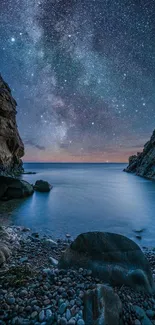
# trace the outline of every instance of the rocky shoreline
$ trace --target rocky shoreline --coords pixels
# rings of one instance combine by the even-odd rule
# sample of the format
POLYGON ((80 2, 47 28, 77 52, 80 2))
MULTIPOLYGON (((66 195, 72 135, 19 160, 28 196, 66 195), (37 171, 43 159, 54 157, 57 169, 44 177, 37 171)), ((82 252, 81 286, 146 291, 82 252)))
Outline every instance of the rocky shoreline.
POLYGON ((129 162, 128 166, 124 169, 124 171, 130 173, 134 173, 138 176, 144 177, 145 178, 149 180, 155 180, 155 129, 150 139, 144 146, 144 148, 142 152, 138 152, 137 155, 130 156, 129 158, 129 162))
MULTIPOLYGON (((41 236, 37 233, 32 233, 29 229, 22 227, 16 227, 1 227, 1 237, 5 243, 9 243, 12 248, 12 253, 0 270, 0 325, 40 325, 54 325, 58 324, 63 325, 87 325, 84 320, 84 294, 90 290, 95 289, 102 281, 92 276, 91 270, 80 269, 76 270, 71 269, 67 270, 58 269, 57 262, 62 254, 70 244, 71 240, 68 234, 65 241, 59 239, 55 241, 49 236, 41 236)), ((122 286, 121 288, 115 287, 114 290, 118 295, 122 303, 122 308, 121 325, 148 325, 155 324, 155 294, 151 295, 144 293, 135 291, 128 287, 122 286)), ((154 279, 155 277, 155 249, 143 248, 145 255, 149 261, 154 279)))

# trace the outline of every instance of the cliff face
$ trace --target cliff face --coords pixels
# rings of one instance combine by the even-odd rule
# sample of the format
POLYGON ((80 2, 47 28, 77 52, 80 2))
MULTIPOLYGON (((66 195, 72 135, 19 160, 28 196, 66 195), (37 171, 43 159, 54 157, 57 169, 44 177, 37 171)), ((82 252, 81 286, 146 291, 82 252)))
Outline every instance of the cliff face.
POLYGON ((22 162, 21 158, 24 154, 24 146, 22 141, 18 132, 16 121, 16 106, 17 106, 16 102, 13 98, 9 87, 4 81, 0 74, 0 174, 7 173, 13 173, 22 172, 23 168, 22 167, 22 162))
POLYGON ((155 129, 151 137, 151 138, 144 146, 143 152, 139 153, 136 155, 129 157, 129 164, 127 168, 124 170, 127 172, 135 173, 140 176, 155 180, 155 129))

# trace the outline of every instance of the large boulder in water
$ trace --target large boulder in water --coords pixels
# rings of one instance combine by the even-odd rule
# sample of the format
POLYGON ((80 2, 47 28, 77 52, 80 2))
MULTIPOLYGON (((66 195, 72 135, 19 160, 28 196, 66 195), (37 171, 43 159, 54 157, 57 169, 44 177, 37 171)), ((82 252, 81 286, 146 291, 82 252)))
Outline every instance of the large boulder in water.
POLYGON ((33 186, 27 182, 22 180, 10 177, 0 176, 0 199, 8 199, 23 198, 32 195, 34 191, 33 188, 33 186))
POLYGON ((37 180, 34 186, 34 188, 36 191, 43 192, 49 192, 52 188, 52 186, 46 181, 41 180, 37 180))
POLYGON ((59 268, 78 268, 80 267, 92 270, 92 274, 96 277, 100 278, 104 283, 108 283, 114 286, 128 285, 138 290, 143 290, 150 293, 154 291, 154 284, 149 264, 145 256, 137 244, 125 236, 113 233, 95 232, 87 232, 79 235, 71 244, 63 254, 59 262, 59 268))

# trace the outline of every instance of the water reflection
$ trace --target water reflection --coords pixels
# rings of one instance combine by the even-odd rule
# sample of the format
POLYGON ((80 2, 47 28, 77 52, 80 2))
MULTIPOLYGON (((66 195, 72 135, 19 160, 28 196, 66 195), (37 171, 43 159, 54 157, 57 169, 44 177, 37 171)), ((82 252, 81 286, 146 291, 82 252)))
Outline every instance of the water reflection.
POLYGON ((54 187, 50 193, 34 193, 34 195, 16 206, 11 212, 11 216, 12 220, 15 224, 22 225, 32 228, 36 231, 49 232, 56 237, 64 236, 68 231, 71 235, 75 236, 81 232, 93 230, 110 231, 121 233, 127 235, 131 238, 135 238, 135 234, 132 229, 139 230, 146 227, 147 229, 142 236, 142 244, 148 245, 155 244, 155 240, 153 235, 155 223, 154 219, 155 203, 155 183, 143 179, 130 174, 123 173, 124 164, 99 164, 95 165, 79 164, 34 164, 25 166, 26 169, 37 171, 37 175, 24 175, 24 179, 28 180, 29 182, 33 183, 38 179, 48 180, 54 187))

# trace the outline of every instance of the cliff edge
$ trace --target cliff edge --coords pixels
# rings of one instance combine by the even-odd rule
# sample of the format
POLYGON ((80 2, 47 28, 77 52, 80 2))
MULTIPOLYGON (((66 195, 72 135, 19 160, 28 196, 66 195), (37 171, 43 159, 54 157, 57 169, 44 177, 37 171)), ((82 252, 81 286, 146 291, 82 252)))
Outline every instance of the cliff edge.
POLYGON ((16 122, 16 106, 17 106, 16 102, 12 96, 11 91, 9 87, 0 75, 0 174, 13 174, 20 173, 23 171, 21 158, 24 154, 24 146, 19 134, 16 122))
POLYGON ((144 145, 144 149, 143 150, 141 153, 137 153, 137 155, 132 155, 134 156, 129 157, 129 164, 125 170, 124 171, 132 173, 135 173, 136 175, 144 177, 150 179, 155 180, 155 129, 150 140, 144 145))

